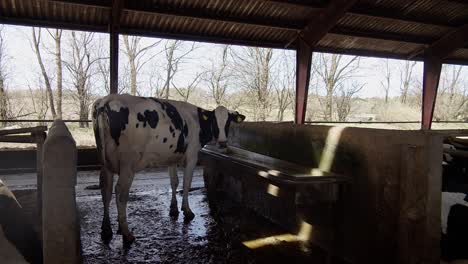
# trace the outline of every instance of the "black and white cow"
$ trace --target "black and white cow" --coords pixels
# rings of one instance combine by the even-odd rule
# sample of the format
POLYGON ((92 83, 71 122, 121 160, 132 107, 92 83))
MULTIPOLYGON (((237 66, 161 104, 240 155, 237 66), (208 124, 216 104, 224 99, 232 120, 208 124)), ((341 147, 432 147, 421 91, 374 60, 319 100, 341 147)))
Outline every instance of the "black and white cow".
POLYGON ((170 216, 178 215, 176 192, 178 181, 176 170, 177 164, 185 167, 184 172, 182 210, 187 221, 195 217, 189 206, 188 195, 191 184, 193 172, 198 160, 198 152, 207 143, 216 141, 221 148, 225 148, 231 121, 241 123, 246 117, 236 112, 231 112, 221 105, 212 111, 205 110, 188 103, 184 102, 151 98, 137 97, 129 95, 109 95, 95 102, 93 108, 93 124, 97 147, 103 164, 100 176, 100 182, 104 208, 101 237, 107 242, 112 238, 112 232, 109 216, 109 205, 112 193, 113 174, 118 173, 119 177, 115 188, 119 227, 124 241, 127 245, 134 241, 134 237, 128 227, 126 216, 126 206, 129 192, 135 172, 151 166, 168 166, 171 181, 172 195, 170 210, 170 216))

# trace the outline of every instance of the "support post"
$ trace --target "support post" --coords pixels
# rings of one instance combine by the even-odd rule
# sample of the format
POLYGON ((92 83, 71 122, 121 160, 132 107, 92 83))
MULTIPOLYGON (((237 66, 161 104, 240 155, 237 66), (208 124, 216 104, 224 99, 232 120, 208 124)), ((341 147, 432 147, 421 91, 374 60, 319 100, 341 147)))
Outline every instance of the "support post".
POLYGON ((118 75, 119 55, 118 57, 119 51, 119 27, 120 15, 122 7, 122 1, 118 0, 112 0, 111 21, 109 26, 110 40, 110 94, 118 94, 118 75))
POLYGON ((298 41, 298 46, 296 52, 296 91, 295 114, 295 124, 304 124, 307 104, 308 93, 308 89, 310 76, 312 55, 312 49, 303 39, 299 38, 298 41))
POLYGON ((430 130, 435 106, 436 99, 440 76, 441 71, 442 63, 441 59, 431 56, 427 56, 424 61, 423 83, 422 104, 422 119, 421 130, 430 130))
POLYGON ((113 32, 111 33, 110 34, 110 93, 113 94, 117 94, 118 92, 118 60, 119 42, 118 44, 119 37, 118 33, 113 32))
POLYGON ((44 142, 46 138, 46 133, 44 132, 34 132, 30 135, 35 138, 36 146, 37 146, 36 153, 36 161, 37 183, 37 194, 38 214, 39 218, 42 219, 42 194, 43 172, 43 148, 44 142))
POLYGON ((77 174, 77 153, 76 144, 71 134, 62 120, 55 120, 44 144, 43 159, 43 171, 45 176, 43 179, 42 229, 43 235, 43 247, 44 263, 53 264, 60 264, 64 263, 73 264, 77 264, 82 263, 80 247, 80 226, 77 211, 75 187, 77 174))

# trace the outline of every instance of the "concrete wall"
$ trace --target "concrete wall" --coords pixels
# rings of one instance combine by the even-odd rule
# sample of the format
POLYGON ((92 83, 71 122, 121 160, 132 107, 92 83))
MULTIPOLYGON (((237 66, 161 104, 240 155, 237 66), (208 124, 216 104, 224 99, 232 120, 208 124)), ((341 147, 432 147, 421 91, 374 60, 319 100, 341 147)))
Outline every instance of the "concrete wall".
POLYGON ((442 158, 442 135, 430 132, 387 130, 359 128, 342 128, 323 126, 300 126, 291 124, 245 123, 232 127, 229 144, 269 156, 348 175, 352 178, 351 188, 345 195, 345 213, 341 223, 343 231, 343 254, 358 263, 439 263, 441 166, 442 158))

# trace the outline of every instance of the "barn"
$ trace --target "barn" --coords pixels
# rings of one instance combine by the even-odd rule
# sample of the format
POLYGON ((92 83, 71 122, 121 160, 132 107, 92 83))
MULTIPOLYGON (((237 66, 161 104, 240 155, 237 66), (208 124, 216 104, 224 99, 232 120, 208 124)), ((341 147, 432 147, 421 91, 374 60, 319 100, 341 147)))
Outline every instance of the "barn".
MULTIPOLYGON (((466 130, 431 130, 442 64, 466 65, 468 61, 468 2, 456 0, 418 0, 414 1, 390 0, 375 1, 361 0, 192 0, 137 0, 0 0, 0 23, 15 25, 56 28, 108 33, 110 52, 110 94, 119 93, 119 35, 131 35, 296 50, 295 118, 293 123, 247 122, 231 126, 227 153, 209 145, 200 151, 199 187, 207 199, 201 205, 202 215, 217 212, 222 215, 184 227, 183 223, 163 222, 156 234, 148 227, 139 229, 143 236, 136 238, 151 246, 135 245, 129 255, 136 257, 128 263, 185 263, 198 262, 186 258, 188 254, 196 256, 206 245, 229 246, 232 253, 223 255, 223 250, 217 249, 215 257, 205 259, 200 255, 199 263, 275 262, 296 258, 299 263, 441 263, 441 229, 443 142, 463 145, 467 142, 459 138, 468 135, 466 130), (393 130, 305 124, 311 63, 315 51, 352 55, 423 61, 423 68, 420 130, 393 130), (208 230, 208 226, 220 226, 220 223, 243 234, 237 244, 216 239, 208 243, 184 240, 183 231, 208 230), (186 255, 166 257, 158 254, 165 247, 188 249, 186 255), (228 218, 249 219, 250 212, 263 220, 247 220, 241 225, 229 225, 228 218), (224 215, 223 208, 235 208, 240 214, 224 215), (170 225, 181 225, 182 234, 170 232, 170 225), (268 231, 254 232, 252 225, 264 226, 268 231), (189 249, 172 242, 197 244, 189 249), (158 259, 144 259, 149 255, 158 255, 158 259), (161 243, 160 236, 168 240, 161 243)), ((113 244, 106 249, 88 241, 86 219, 77 210, 77 169, 99 165, 96 149, 78 149, 64 122, 59 120, 50 127, 23 128, 0 131, 0 141, 36 143, 38 148, 28 152, 0 153, 2 165, 11 169, 20 168, 21 160, 31 159, 37 171, 37 203, 31 206, 36 207, 44 263, 81 263, 86 260, 86 250, 91 250, 98 260, 124 261, 124 253, 116 257, 108 251, 122 249, 120 244, 113 244)), ((449 149, 451 155, 463 159, 467 155, 462 151, 449 149)), ((146 209, 142 206, 133 215, 137 215, 146 209)), ((197 236, 202 242, 210 239, 197 236)), ((159 210, 168 205, 161 202, 159 210)), ((135 195, 134 200, 144 199, 135 195)))

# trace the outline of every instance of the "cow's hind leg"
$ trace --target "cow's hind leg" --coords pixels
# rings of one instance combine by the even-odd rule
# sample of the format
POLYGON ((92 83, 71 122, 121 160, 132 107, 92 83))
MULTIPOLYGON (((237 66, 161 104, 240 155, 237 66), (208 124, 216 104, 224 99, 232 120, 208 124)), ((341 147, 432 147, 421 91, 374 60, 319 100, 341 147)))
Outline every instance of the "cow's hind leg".
POLYGON ((189 205, 188 196, 189 191, 191 187, 192 178, 193 176, 193 172, 195 168, 197 160, 197 157, 196 157, 192 159, 188 159, 185 168, 184 172, 183 189, 182 212, 183 210, 185 221, 189 221, 193 219, 195 215, 194 214, 191 210, 189 205))
POLYGON ((177 205, 177 201, 176 194, 179 181, 177 173, 177 167, 175 166, 169 166, 168 171, 169 171, 171 186, 172 191, 172 195, 169 215, 172 217, 176 217, 179 215, 179 211, 177 205))
POLYGON ((103 204, 104 212, 101 229, 101 239, 107 243, 112 239, 112 231, 109 214, 109 207, 112 196, 113 173, 104 166, 102 166, 100 174, 100 186, 103 204))
POLYGON ((134 177, 134 173, 131 169, 125 168, 127 169, 121 168, 120 171, 119 178, 115 187, 116 199, 117 208, 118 212, 118 217, 119 229, 121 232, 123 238, 123 242, 124 246, 129 246, 134 242, 135 238, 128 228, 127 218, 127 214, 126 209, 129 196, 129 191, 134 177))

